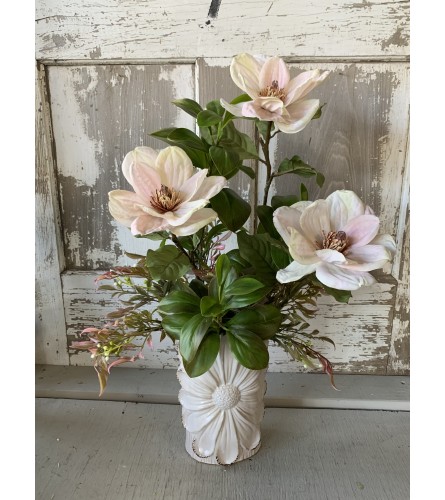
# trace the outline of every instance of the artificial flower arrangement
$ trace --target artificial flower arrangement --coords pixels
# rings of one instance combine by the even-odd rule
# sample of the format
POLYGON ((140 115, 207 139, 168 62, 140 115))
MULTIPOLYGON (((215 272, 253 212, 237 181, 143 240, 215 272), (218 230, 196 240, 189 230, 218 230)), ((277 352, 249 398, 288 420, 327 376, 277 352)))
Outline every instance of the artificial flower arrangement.
POLYGON ((289 175, 296 179, 314 177, 321 188, 324 176, 297 156, 285 158, 273 169, 269 147, 271 139, 279 133, 294 134, 322 115, 319 99, 305 99, 308 93, 324 81, 329 72, 306 71, 291 79, 287 65, 279 57, 263 58, 241 53, 233 59, 230 68, 231 77, 243 93, 229 104, 224 99, 209 102, 205 107, 190 99, 175 100, 174 104, 196 119, 200 135, 183 128, 162 129, 151 134, 169 145, 158 152, 148 147, 138 147, 125 156, 122 172, 134 191, 116 190, 109 193, 109 208, 112 216, 136 237, 159 241, 159 248, 144 255, 126 254, 136 262, 134 266, 119 266, 98 277, 97 281, 112 280, 113 284, 99 285, 121 299, 124 306, 109 315, 110 321, 102 328, 86 328, 70 348, 90 351, 103 393, 111 367, 142 357, 142 348, 159 332, 161 340, 168 337, 179 346, 179 378, 182 388, 179 394, 187 434, 186 449, 194 458, 203 462, 228 464, 254 455, 260 444, 259 425, 263 416, 264 376, 269 360, 268 343, 280 346, 293 358, 312 368, 320 367, 332 377, 332 364, 313 346, 313 339, 333 342, 310 328, 308 321, 316 315, 316 299, 325 293, 347 303, 352 291, 376 281, 369 272, 383 267, 394 256, 395 244, 391 235, 379 235, 379 217, 351 191, 337 190, 324 199, 310 201, 307 189, 302 182, 294 196, 273 196, 269 202, 269 189, 277 176, 289 175), (253 158, 267 175, 262 203, 254 208, 254 231, 243 228, 251 214, 251 206, 227 186, 227 180, 240 172, 254 179, 257 172, 242 162, 253 158), (256 126, 261 153, 250 137, 237 129, 235 124, 238 119, 252 120, 256 126), (238 247, 225 253, 225 242, 234 233, 238 247))

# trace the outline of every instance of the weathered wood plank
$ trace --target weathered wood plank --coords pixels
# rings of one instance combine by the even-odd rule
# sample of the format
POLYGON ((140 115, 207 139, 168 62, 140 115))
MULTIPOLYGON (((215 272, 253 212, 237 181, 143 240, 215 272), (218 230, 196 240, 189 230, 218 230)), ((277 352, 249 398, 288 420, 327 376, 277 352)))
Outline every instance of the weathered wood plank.
MULTIPOLYGON (((409 411, 409 399, 410 377, 398 376, 385 377, 368 375, 336 375, 335 382, 339 391, 333 390, 326 375, 321 374, 277 373, 268 372, 266 377, 267 387, 264 404, 269 407, 354 409, 409 411)), ((180 387, 175 370, 160 370, 156 369, 134 370, 114 369, 104 394, 99 398, 98 394, 99 386, 96 373, 92 367, 83 367, 40 365, 36 367, 36 397, 42 398, 85 399, 107 401, 139 402, 161 404, 179 404, 178 395, 180 387)))
MULTIPOLYGON (((381 276, 381 283, 353 292, 353 298, 348 305, 338 303, 329 297, 323 297, 319 302, 319 312, 311 324, 326 336, 330 337, 336 342, 337 348, 321 342, 314 342, 315 346, 334 363, 334 368, 337 373, 364 373, 385 374, 391 334, 391 322, 395 291, 395 280, 386 276, 381 276)), ((118 308, 118 303, 111 296, 110 292, 97 290, 94 286, 94 278, 99 273, 81 272, 67 272, 62 275, 67 334, 71 340, 86 327, 103 325, 106 314, 118 308)), ((140 367, 153 368, 177 368, 177 350, 167 338, 161 344, 155 335, 153 350, 144 348, 144 359, 126 366, 132 368, 140 367)), ((302 364, 291 361, 289 356, 280 348, 271 345, 269 371, 284 372, 296 372, 309 371, 302 364)), ((70 364, 82 366, 91 364, 90 356, 85 353, 74 354, 70 355, 70 364)))
POLYGON ((403 56, 409 54, 409 2, 405 0, 379 0, 359 2, 351 0, 341 0, 336 3, 326 0, 297 1, 293 0, 261 0, 253 2, 221 1, 217 14, 209 15, 211 1, 197 0, 191 3, 166 0, 161 3, 151 0, 142 3, 137 0, 122 1, 78 0, 65 4, 52 0, 39 0, 36 7, 36 58, 52 60, 78 60, 158 58, 168 59, 206 57, 230 57, 241 51, 259 54, 314 57, 315 56, 374 57, 403 56))
POLYGON ((149 133, 169 126, 181 126, 192 128, 194 123, 192 118, 170 103, 173 99, 181 97, 194 98, 194 65, 154 65, 148 66, 49 67, 49 74, 51 102, 57 153, 57 163, 67 268, 87 269, 104 268, 127 262, 123 252, 145 253, 151 242, 134 238, 128 229, 114 221, 108 211, 108 192, 113 189, 131 189, 121 172, 122 161, 127 152, 141 145, 162 149, 166 144, 156 139, 149 137, 149 133))
POLYGON ((409 497, 409 413, 346 410, 300 409, 266 409, 262 430, 262 446, 255 458, 230 466, 210 466, 198 463, 189 457, 184 448, 185 431, 182 427, 179 406, 108 402, 37 399, 36 424, 36 499, 107 500, 161 498, 166 500, 193 499, 235 500, 276 498, 283 500, 302 498, 313 500, 375 499, 404 500, 409 497))
POLYGON ((57 190, 54 174, 55 168, 53 153, 53 140, 47 90, 45 69, 42 65, 38 65, 36 75, 36 193, 35 201, 36 235, 35 257, 36 269, 35 277, 36 283, 36 335, 35 346, 37 363, 64 364, 68 362, 66 333, 60 273, 64 266, 63 250, 60 234, 60 220, 58 211, 57 190))

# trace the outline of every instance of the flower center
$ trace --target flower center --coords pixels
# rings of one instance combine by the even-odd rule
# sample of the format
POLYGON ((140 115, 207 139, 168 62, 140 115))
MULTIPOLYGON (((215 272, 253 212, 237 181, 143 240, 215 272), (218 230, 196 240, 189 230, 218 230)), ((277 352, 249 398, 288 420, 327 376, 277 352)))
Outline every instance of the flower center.
POLYGON ((316 245, 318 249, 331 249, 336 251, 341 252, 347 247, 348 243, 347 234, 343 231, 336 231, 331 231, 326 234, 322 229, 323 239, 321 244, 317 242, 316 245))
POLYGON ((283 101, 286 96, 286 94, 284 90, 284 88, 279 88, 277 80, 274 80, 271 85, 268 86, 263 89, 259 92, 259 96, 262 97, 277 97, 283 101))
POLYGON ((161 185, 161 189, 155 191, 155 193, 150 199, 150 203, 153 208, 158 209, 162 213, 174 210, 181 202, 180 198, 179 193, 172 189, 164 185, 161 185))
POLYGON ((240 400, 241 396, 239 389, 235 386, 230 384, 218 386, 214 392, 212 396, 213 401, 218 408, 222 410, 228 410, 237 405, 240 400))

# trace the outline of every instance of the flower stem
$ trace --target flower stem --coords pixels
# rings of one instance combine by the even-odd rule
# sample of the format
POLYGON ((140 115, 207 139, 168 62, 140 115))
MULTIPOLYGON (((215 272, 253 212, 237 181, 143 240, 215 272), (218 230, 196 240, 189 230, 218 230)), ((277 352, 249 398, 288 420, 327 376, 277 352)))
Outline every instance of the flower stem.
POLYGON ((180 242, 177 236, 173 234, 171 236, 172 243, 173 242, 178 249, 185 255, 190 262, 193 268, 196 269, 197 267, 195 260, 192 257, 185 249, 180 242))
POLYGON ((269 121, 265 139, 264 140, 260 139, 260 142, 264 156, 264 160, 266 167, 266 181, 265 188, 264 192, 263 205, 267 204, 269 190, 274 176, 273 177, 272 167, 270 159, 270 152, 269 147, 271 138, 271 134, 273 123, 269 121))

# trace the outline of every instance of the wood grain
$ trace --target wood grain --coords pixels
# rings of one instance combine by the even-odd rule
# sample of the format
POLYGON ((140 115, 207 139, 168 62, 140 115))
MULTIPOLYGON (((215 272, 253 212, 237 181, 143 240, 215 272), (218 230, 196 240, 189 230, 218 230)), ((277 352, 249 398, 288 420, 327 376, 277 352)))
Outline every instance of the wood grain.
POLYGON ((152 498, 166 499, 263 500, 272 498, 291 500, 302 497, 309 500, 381 499, 404 500, 409 497, 409 413, 347 410, 299 409, 266 409, 262 430, 262 446, 256 457, 231 466, 213 466, 197 463, 188 456, 184 448, 185 430, 181 427, 180 406, 109 402, 37 399, 36 424, 36 499, 95 500, 134 500, 152 498))
POLYGON ((129 229, 114 221, 108 210, 108 192, 114 189, 131 189, 121 171, 122 162, 127 152, 142 144, 160 150, 168 145, 148 135, 159 129, 174 126, 193 128, 194 120, 170 102, 174 99, 182 97, 194 98, 194 69, 192 65, 165 65, 147 66, 49 67, 52 114, 57 154, 57 162, 66 263, 68 269, 106 269, 113 265, 129 263, 122 252, 146 253, 151 243, 133 238, 129 229))
POLYGON ((169 59, 205 57, 230 57, 242 51, 258 54, 313 57, 330 56, 371 58, 409 55, 409 2, 405 0, 383 0, 365 1, 343 0, 333 3, 329 0, 259 0, 254 2, 222 1, 216 16, 209 15, 211 0, 196 0, 192 2, 162 1, 148 0, 142 3, 137 0, 120 1, 78 0, 65 4, 52 0, 38 0, 36 12, 36 58, 48 60, 151 59, 169 59))
POLYGON ((35 202, 36 234, 35 257, 36 266, 35 279, 36 309, 36 337, 35 346, 37 363, 68 364, 67 343, 61 282, 60 273, 64 265, 63 251, 60 236, 60 220, 58 211, 57 190, 55 179, 55 166, 53 154, 53 140, 47 90, 45 69, 42 65, 38 65, 36 71, 36 129, 36 193, 35 202))

